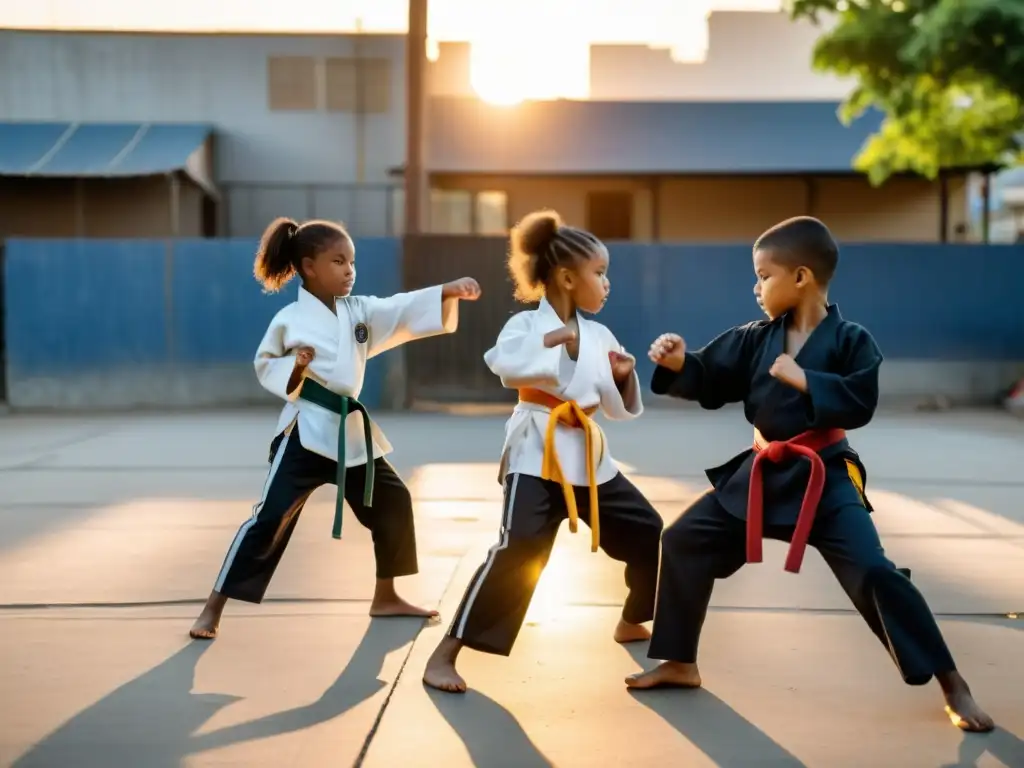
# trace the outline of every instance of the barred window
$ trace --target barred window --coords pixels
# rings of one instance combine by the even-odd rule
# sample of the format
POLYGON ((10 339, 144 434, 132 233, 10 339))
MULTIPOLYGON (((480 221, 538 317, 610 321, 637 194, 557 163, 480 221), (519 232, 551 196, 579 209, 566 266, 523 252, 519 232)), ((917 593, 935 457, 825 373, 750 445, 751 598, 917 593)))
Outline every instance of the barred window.
POLYGON ((332 58, 326 59, 325 69, 326 109, 332 111, 365 114, 382 114, 390 111, 392 87, 391 78, 391 61, 385 58, 332 58))
POLYGON ((268 58, 268 102, 271 111, 312 111, 318 108, 316 66, 316 59, 309 57, 280 56, 268 58))

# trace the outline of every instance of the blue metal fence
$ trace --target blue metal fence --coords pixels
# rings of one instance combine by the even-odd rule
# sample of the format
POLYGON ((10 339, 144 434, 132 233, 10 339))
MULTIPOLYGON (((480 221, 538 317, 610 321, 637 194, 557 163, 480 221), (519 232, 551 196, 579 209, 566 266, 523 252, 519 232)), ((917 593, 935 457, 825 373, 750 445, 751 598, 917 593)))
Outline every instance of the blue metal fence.
MULTIPOLYGON (((254 240, 111 241, 11 240, 5 244, 4 303, 8 386, 42 377, 73 385, 79 376, 129 369, 189 370, 224 364, 248 365, 272 315, 295 296, 294 284, 279 295, 266 296, 252 277, 254 240)), ((1019 298, 1024 279, 1024 246, 874 245, 846 245, 832 294, 845 316, 869 327, 887 358, 944 361, 1024 361, 1024 302, 1019 298)), ((693 347, 704 343, 726 328, 759 317, 751 292, 753 281, 749 246, 707 246, 618 244, 612 245, 612 297, 600 318, 639 359, 642 378, 650 373, 643 354, 654 335, 666 331, 681 332, 693 347)), ((359 292, 387 296, 401 288, 400 242, 392 239, 359 240, 359 292)), ((378 405, 383 391, 388 358, 369 365, 364 394, 368 406, 378 405)))
MULTIPOLYGON (((292 283, 279 294, 266 296, 252 274, 255 240, 222 240, 138 241, 9 240, 5 249, 5 318, 8 385, 35 378, 66 379, 70 387, 77 376, 130 369, 198 369, 212 365, 250 364, 272 315, 295 298, 297 287, 292 283)), ((387 296, 400 289, 398 240, 381 238, 358 240, 360 292, 387 296)), ((376 405, 383 387, 385 364, 374 360, 366 374, 366 404, 376 405)))
MULTIPOLYGON (((845 317, 868 327, 887 358, 938 361, 1024 361, 1024 301, 1020 300, 1024 277, 1024 246, 870 244, 843 246, 840 265, 829 294, 845 317)), ((729 327, 762 317, 752 295, 754 281, 750 246, 645 245, 617 243, 611 247, 611 298, 599 317, 629 350, 641 357, 655 336, 668 331, 681 333, 692 347, 702 345, 729 327)), ((642 380, 652 370, 645 359, 639 366, 642 380)))

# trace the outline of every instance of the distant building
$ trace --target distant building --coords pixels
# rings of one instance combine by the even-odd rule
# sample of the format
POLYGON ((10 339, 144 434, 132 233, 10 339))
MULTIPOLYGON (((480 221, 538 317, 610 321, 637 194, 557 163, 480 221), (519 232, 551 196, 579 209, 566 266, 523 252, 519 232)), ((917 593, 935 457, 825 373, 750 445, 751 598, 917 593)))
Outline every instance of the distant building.
MULTIPOLYGON (((0 235, 79 236, 253 236, 277 215, 339 219, 362 237, 400 234, 402 218, 401 168, 405 151, 404 38, 390 35, 246 35, 50 33, 0 31, 0 160, 0 235)), ((637 46, 593 46, 591 53, 591 102, 532 102, 513 107, 488 107, 471 95, 468 45, 442 44, 440 60, 430 65, 426 163, 431 177, 430 228, 437 233, 498 234, 530 209, 547 206, 611 239, 713 242, 747 241, 777 219, 798 214, 821 215, 843 240, 941 241, 966 228, 968 212, 964 172, 933 182, 901 177, 876 190, 850 169, 850 162, 879 119, 872 115, 845 129, 834 113, 849 84, 811 72, 808 61, 817 31, 775 13, 713 13, 708 58, 703 64, 672 63, 667 51, 637 46)))
POLYGON ((847 129, 838 122, 835 102, 534 102, 511 108, 488 106, 472 99, 433 99, 428 132, 432 185, 447 195, 447 218, 438 217, 439 201, 435 199, 434 227, 460 232, 473 212, 491 229, 496 216, 480 203, 504 195, 509 222, 538 207, 554 207, 570 220, 607 239, 654 241, 721 242, 749 241, 775 222, 796 214, 821 217, 841 240, 859 242, 883 241, 944 242, 966 218, 965 173, 934 182, 916 178, 896 178, 875 189, 850 164, 864 140, 879 125, 880 117, 870 114, 847 129), (480 193, 473 208, 471 194, 480 193))
POLYGON ((572 221, 612 239, 713 242, 747 241, 781 218, 802 214, 820 216, 844 241, 952 241, 968 220, 966 169, 934 182, 912 177, 896 178, 876 189, 852 169, 852 161, 882 118, 870 114, 846 129, 835 114, 851 83, 811 70, 810 53, 821 30, 778 13, 715 12, 709 17, 709 49, 703 63, 675 63, 667 50, 632 45, 591 47, 591 102, 536 102, 513 107, 491 107, 472 98, 467 44, 443 44, 431 85, 428 161, 435 189, 433 227, 459 232, 475 217, 490 232, 498 199, 505 195, 509 222, 538 207, 554 207, 572 221))
POLYGON ((392 230, 390 170, 404 158, 404 39, 400 36, 285 36, 0 32, 0 113, 9 133, 0 135, 0 234, 133 236, 170 234, 170 177, 179 172, 184 189, 175 235, 257 235, 274 215, 340 219, 363 235, 388 235, 392 230), (184 163, 197 147, 182 148, 172 127, 183 125, 210 127, 206 216, 184 163), (35 159, 22 140, 15 148, 2 138, 15 132, 24 137, 25 123, 56 123, 47 130, 71 137, 66 146, 54 143, 35 159), (110 181, 141 161, 136 149, 162 160, 136 181, 110 181), (124 134, 143 137, 138 148, 123 140, 124 134), (76 194, 87 197, 74 214, 76 194))

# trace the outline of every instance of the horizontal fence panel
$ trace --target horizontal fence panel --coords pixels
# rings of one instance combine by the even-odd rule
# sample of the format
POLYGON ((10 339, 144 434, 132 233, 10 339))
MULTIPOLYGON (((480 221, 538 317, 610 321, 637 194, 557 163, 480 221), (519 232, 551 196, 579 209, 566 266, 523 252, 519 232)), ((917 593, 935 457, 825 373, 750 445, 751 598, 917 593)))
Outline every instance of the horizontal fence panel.
MULTIPOLYGON (((10 240, 5 244, 3 309, 8 396, 12 405, 78 404, 82 406, 139 404, 174 405, 249 401, 262 395, 251 369, 255 349, 273 314, 296 296, 297 280, 277 295, 265 295, 252 275, 256 238, 218 240, 10 240)), ((868 327, 889 361, 1003 365, 1024 362, 1024 302, 1018 297, 1024 280, 1024 246, 854 244, 845 246, 830 295, 846 317, 868 327)), ((357 239, 358 293, 385 296, 466 276, 476 277, 484 290, 481 301, 462 303, 458 333, 416 342, 369 362, 363 398, 371 408, 385 401, 385 393, 404 392, 404 400, 508 402, 514 398, 489 371, 481 359, 511 315, 528 307, 514 301, 506 266, 506 239, 462 236, 357 239)), ((611 243, 611 299, 598 317, 638 359, 638 371, 645 382, 652 369, 645 352, 655 336, 670 331, 682 334, 694 349, 729 327, 761 317, 752 295, 754 280, 749 246, 611 243)))
MULTIPOLYGON (((91 407, 227 404, 267 400, 256 380, 252 365, 256 349, 273 315, 297 296, 297 279, 276 295, 265 295, 253 275, 253 261, 258 243, 256 239, 225 240, 131 241, 10 240, 5 247, 4 313, 8 396, 13 405, 91 407)), ((357 240, 359 292, 388 296, 401 289, 399 243, 390 237, 357 240)), ((388 366, 395 361, 393 352, 370 361, 364 385, 364 400, 371 408, 381 404, 388 366)))
POLYGON ((5 291, 4 302, 7 364, 13 376, 72 375, 80 371, 157 364, 167 361, 165 287, 167 248, 163 242, 108 240, 9 240, 5 249, 5 291))

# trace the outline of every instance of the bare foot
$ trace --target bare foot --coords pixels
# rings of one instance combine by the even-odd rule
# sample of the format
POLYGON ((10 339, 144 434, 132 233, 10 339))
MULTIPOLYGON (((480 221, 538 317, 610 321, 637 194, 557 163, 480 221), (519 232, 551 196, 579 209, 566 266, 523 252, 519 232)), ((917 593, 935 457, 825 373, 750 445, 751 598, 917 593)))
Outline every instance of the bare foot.
POLYGON ((641 624, 633 624, 620 619, 613 635, 615 642, 623 644, 648 640, 652 637, 649 630, 641 624))
POLYGON ((212 592, 201 613, 195 622, 189 633, 191 639, 211 640, 216 638, 222 613, 228 599, 216 592, 212 592))
POLYGON ((439 618, 441 614, 436 610, 422 608, 411 604, 396 595, 392 599, 382 600, 374 599, 370 606, 369 615, 373 617, 395 617, 400 616, 429 618, 434 619, 439 618))
POLYGON ((702 683, 696 663, 687 663, 667 661, 648 671, 627 676, 625 680, 627 687, 638 689, 647 689, 659 687, 673 687, 696 688, 700 687, 702 683))
POLYGON ((427 609, 412 605, 400 597, 397 593, 394 586, 394 579, 387 578, 377 580, 374 594, 369 611, 370 617, 396 617, 400 616, 436 619, 440 617, 439 611, 427 609))
POLYGON ((423 683, 438 690, 454 693, 465 693, 468 685, 455 668, 455 661, 459 651, 462 647, 460 642, 450 637, 445 637, 434 651, 427 663, 423 676, 423 683))
POLYGON ((945 711, 953 724, 963 730, 973 732, 987 732, 992 730, 995 726, 993 719, 983 711, 974 699, 967 683, 957 671, 944 676, 940 676, 939 681, 942 686, 946 702, 945 711))

